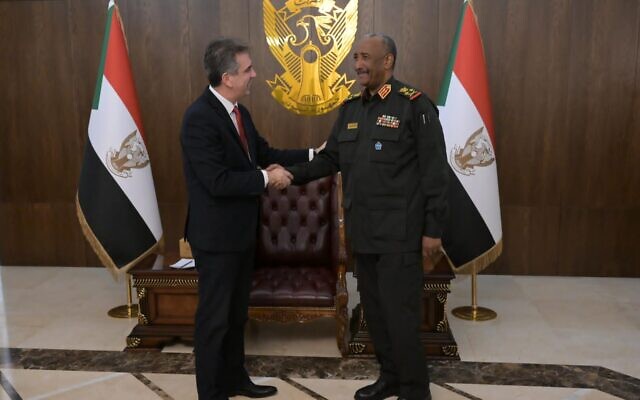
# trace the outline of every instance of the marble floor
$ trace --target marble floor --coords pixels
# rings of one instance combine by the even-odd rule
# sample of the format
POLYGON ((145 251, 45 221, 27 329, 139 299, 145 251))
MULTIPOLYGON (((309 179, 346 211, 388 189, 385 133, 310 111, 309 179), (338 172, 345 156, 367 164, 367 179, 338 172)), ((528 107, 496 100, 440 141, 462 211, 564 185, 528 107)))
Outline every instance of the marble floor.
MULTIPOLYGON (((435 400, 466 399, 527 400, 531 399, 568 400, 640 399, 640 279, 501 276, 482 275, 478 277, 479 304, 497 311, 499 317, 493 321, 471 322, 458 319, 449 313, 453 307, 470 304, 470 278, 462 276, 454 280, 447 304, 451 329, 457 342, 461 361, 429 361, 432 394, 435 400)), ((196 399, 192 348, 183 344, 173 345, 160 352, 124 353, 125 339, 137 321, 109 318, 105 311, 126 301, 124 283, 114 283, 106 270, 96 268, 22 267, 0 267, 0 400, 33 399, 196 399)), ((279 390, 275 399, 352 399, 354 390, 376 379, 377 367, 373 359, 341 359, 335 343, 333 320, 322 320, 307 324, 250 323, 247 328, 247 367, 256 382, 276 385, 279 390)), ((349 277, 350 310, 359 301, 353 278, 349 277)))

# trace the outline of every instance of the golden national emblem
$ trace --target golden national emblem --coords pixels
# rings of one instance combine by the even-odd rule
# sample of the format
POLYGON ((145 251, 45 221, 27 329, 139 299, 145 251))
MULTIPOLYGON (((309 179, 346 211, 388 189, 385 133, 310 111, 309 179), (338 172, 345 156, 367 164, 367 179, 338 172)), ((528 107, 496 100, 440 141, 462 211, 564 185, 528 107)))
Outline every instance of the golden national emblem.
POLYGON ((304 115, 319 115, 324 114, 339 106, 350 94, 350 89, 355 81, 347 79, 346 74, 341 75, 335 71, 350 51, 355 38, 357 28, 358 0, 350 0, 344 8, 337 7, 334 0, 287 0, 282 8, 277 9, 270 0, 263 0, 263 15, 266 40, 272 54, 285 71, 267 82, 271 89, 272 96, 286 108, 297 114, 304 115))

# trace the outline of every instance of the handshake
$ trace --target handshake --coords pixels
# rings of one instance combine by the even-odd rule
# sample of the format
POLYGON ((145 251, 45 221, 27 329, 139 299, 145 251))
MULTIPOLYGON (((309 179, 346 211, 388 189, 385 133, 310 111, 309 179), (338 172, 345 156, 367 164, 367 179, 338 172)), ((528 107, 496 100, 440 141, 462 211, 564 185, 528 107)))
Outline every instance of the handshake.
POLYGON ((266 169, 268 177, 268 185, 277 189, 280 190, 284 189, 290 185, 293 178, 292 174, 279 164, 270 164, 266 169))
MULTIPOLYGON (((267 174, 268 178, 268 185, 276 189, 281 190, 287 188, 291 183, 293 179, 293 175, 287 170, 279 164, 271 164, 265 170, 267 174)), ((327 142, 326 141, 321 145, 314 149, 314 154, 320 153, 325 147, 327 142)))

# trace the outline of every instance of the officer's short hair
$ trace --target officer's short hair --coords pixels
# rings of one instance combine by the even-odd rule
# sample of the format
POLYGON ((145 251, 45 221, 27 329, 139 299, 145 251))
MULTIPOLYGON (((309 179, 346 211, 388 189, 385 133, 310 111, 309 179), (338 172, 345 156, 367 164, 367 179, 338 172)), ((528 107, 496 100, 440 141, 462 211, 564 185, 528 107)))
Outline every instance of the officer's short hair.
POLYGON ((238 71, 239 66, 234 57, 240 53, 245 53, 249 51, 248 46, 234 39, 228 38, 220 38, 209 43, 205 51, 204 58, 204 67, 208 77, 210 84, 214 87, 218 86, 221 82, 223 73, 236 74, 238 71))
POLYGON ((385 34, 379 33, 369 33, 364 36, 366 38, 380 38, 385 46, 386 54, 392 54, 394 58, 392 68, 395 66, 395 62, 397 58, 397 48, 395 43, 393 39, 389 36, 385 34))

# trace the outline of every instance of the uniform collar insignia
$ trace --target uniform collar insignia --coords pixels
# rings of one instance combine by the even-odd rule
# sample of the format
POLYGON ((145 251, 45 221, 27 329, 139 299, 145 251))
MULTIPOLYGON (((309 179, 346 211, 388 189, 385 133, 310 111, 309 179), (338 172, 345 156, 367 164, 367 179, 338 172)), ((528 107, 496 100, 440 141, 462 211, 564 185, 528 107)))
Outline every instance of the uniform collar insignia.
POLYGON ((391 91, 392 90, 391 86, 392 85, 388 83, 386 84, 385 84, 379 89, 377 93, 383 101, 386 98, 391 91))

